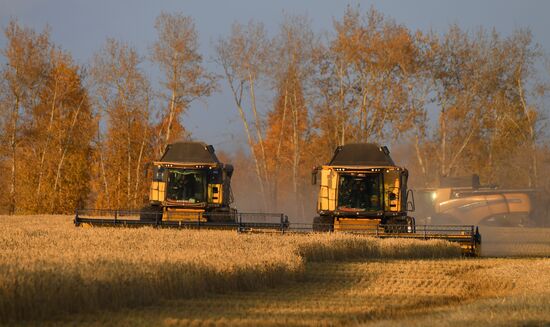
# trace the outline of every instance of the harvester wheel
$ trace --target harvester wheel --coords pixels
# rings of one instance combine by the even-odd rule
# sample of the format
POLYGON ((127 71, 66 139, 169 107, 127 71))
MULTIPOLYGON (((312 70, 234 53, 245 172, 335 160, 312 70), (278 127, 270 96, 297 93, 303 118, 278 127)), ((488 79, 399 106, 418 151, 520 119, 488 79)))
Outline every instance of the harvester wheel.
POLYGON ((320 231, 320 216, 319 218, 318 216, 313 218, 312 230, 315 232, 320 231))
POLYGON ((162 208, 158 206, 155 206, 151 205, 149 206, 143 207, 140 211, 140 221, 145 222, 152 222, 161 221, 162 219, 162 208))

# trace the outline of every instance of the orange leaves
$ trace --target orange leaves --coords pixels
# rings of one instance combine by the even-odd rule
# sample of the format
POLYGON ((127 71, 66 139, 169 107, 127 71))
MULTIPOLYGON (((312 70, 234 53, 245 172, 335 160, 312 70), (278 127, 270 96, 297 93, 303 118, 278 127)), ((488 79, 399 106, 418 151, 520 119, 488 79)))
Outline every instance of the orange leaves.
POLYGON ((100 53, 96 55, 92 73, 97 86, 97 93, 101 111, 104 116, 107 127, 102 139, 98 137, 94 165, 94 176, 93 191, 96 195, 95 206, 100 207, 125 208, 136 208, 141 206, 148 181, 144 177, 144 171, 145 163, 153 160, 152 149, 152 128, 150 120, 150 92, 149 82, 140 68, 140 57, 135 49, 126 44, 109 39, 100 53))
POLYGON ((85 201, 89 193, 90 141, 94 132, 93 115, 88 99, 87 91, 83 88, 80 67, 73 63, 71 56, 50 43, 47 31, 37 34, 32 30, 19 27, 15 21, 5 30, 9 40, 9 45, 3 52, 9 60, 11 67, 3 71, 4 76, 12 76, 7 82, 15 92, 13 105, 15 115, 12 120, 14 130, 12 134, 13 145, 11 150, 13 195, 11 203, 15 212, 72 212, 76 205, 85 201))
MULTIPOLYGON (((438 174, 478 173, 492 183, 511 180, 510 176, 521 176, 509 184, 537 183, 537 156, 544 134, 542 101, 546 88, 537 84, 536 67, 541 54, 528 31, 520 30, 507 37, 481 29, 472 33, 453 25, 444 33, 424 33, 407 28, 373 9, 362 11, 358 8, 349 8, 341 18, 335 20, 330 36, 314 32, 306 16, 286 16, 273 37, 262 23, 233 24, 230 35, 217 43, 217 62, 221 67, 244 130, 252 165, 247 167, 260 191, 264 207, 281 204, 280 196, 306 199, 311 190, 307 188, 310 168, 326 159, 337 145, 354 142, 405 142, 410 136, 416 148, 417 160, 423 172, 438 172, 425 177, 435 184, 438 174)), ((179 13, 162 13, 156 20, 157 39, 151 48, 150 58, 161 73, 160 90, 153 90, 141 67, 144 57, 128 44, 110 38, 95 59, 90 71, 93 83, 85 83, 83 70, 69 55, 52 43, 48 29, 38 33, 12 20, 4 30, 7 42, 1 54, 6 64, 1 66, 0 93, 0 168, 3 178, 0 186, 7 190, 0 200, 11 211, 68 211, 88 198, 97 206, 138 207, 146 193, 145 163, 159 156, 167 143, 189 137, 182 116, 193 101, 207 97, 217 89, 217 76, 209 73, 199 50, 198 34, 193 18, 179 13)))

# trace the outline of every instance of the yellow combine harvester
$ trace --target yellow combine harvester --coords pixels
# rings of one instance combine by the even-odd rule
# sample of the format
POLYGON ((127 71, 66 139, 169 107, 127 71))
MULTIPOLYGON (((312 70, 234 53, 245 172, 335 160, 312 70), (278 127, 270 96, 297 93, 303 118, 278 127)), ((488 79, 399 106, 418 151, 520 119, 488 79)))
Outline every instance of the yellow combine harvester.
POLYGON ((162 157, 157 161, 153 162, 153 175, 149 195, 149 205, 139 211, 125 210, 106 210, 84 209, 76 210, 75 225, 106 225, 135 226, 152 225, 166 227, 231 228, 247 229, 254 228, 283 229, 288 224, 286 216, 282 214, 260 213, 238 213, 236 209, 231 207, 233 200, 231 189, 231 179, 233 172, 233 166, 219 161, 212 146, 201 142, 179 142, 168 145, 162 157))
POLYGON ((320 185, 317 208, 318 216, 313 219, 313 231, 327 231, 360 233, 380 237, 391 237, 433 239, 442 239, 460 243, 466 255, 479 255, 481 240, 477 227, 470 225, 426 225, 416 226, 414 218, 408 215, 408 211, 414 211, 414 196, 412 191, 407 189, 408 171, 394 164, 387 147, 364 143, 365 144, 349 144, 338 147, 329 163, 315 168, 313 172, 313 183, 317 184, 317 179, 320 174, 320 185))
POLYGON ((233 172, 233 166, 219 161, 212 146, 197 142, 181 142, 168 145, 161 159, 153 163, 153 178, 149 194, 150 205, 142 210, 141 220, 155 220, 161 213, 163 221, 230 221, 234 220, 235 209, 231 208, 232 198, 230 183, 233 172))

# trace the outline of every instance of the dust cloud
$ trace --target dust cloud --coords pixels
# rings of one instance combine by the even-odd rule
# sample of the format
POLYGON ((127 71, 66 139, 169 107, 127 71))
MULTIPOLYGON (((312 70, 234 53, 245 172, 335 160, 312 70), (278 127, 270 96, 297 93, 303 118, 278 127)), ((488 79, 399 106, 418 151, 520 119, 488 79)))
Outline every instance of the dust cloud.
POLYGON ((499 257, 550 257, 550 228, 538 227, 495 227, 481 226, 480 231, 482 238, 482 256, 499 257))
MULTIPOLYGON (((493 222, 492 227, 479 222, 479 230, 482 237, 482 255, 492 257, 550 257, 550 194, 543 189, 533 189, 529 196, 531 208, 529 215, 518 222, 511 223, 507 222, 500 225, 507 224, 507 226, 499 226, 499 221, 493 222)), ((397 165, 405 167, 409 170, 409 180, 408 187, 414 189, 415 193, 416 211, 409 214, 415 217, 417 224, 432 224, 439 223, 426 218, 433 213, 434 209, 422 199, 422 192, 418 191, 434 185, 438 179, 430 174, 431 181, 425 177, 420 168, 412 144, 394 144, 391 149, 391 155, 397 165)), ((453 221, 455 225, 461 221, 453 221)), ((457 170, 466 171, 461 169, 457 170)))
POLYGON ((234 201, 232 206, 242 213, 268 213, 283 214, 287 216, 290 223, 295 224, 312 224, 313 219, 316 215, 317 195, 317 187, 308 183, 311 180, 307 179, 305 183, 301 183, 297 193, 293 192, 290 179, 287 183, 281 184, 276 186, 279 190, 275 196, 273 181, 270 184, 261 186, 257 177, 253 159, 242 149, 229 154, 222 151, 217 152, 218 159, 225 163, 231 163, 234 167, 234 172, 232 177, 231 184, 234 201))

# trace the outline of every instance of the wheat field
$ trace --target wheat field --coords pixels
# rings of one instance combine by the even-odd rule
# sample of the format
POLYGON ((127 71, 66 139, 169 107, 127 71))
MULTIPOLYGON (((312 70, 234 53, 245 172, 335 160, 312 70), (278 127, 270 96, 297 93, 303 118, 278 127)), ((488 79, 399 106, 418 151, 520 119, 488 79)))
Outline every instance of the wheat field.
POLYGON ((144 308, 72 316, 55 322, 55 324, 76 323, 83 326, 102 324, 136 326, 343 326, 355 325, 376 326, 546 326, 550 324, 550 260, 542 258, 517 259, 503 258, 485 259, 389 260, 370 260, 366 262, 317 262, 309 264, 302 278, 279 287, 245 292, 233 292, 222 294, 211 294, 201 298, 164 301, 160 304, 144 308))
POLYGON ((68 315, 153 305, 169 300, 195 300, 213 294, 227 294, 237 291, 254 291, 272 288, 302 280, 306 274, 308 264, 315 262, 332 262, 336 261, 417 258, 460 258, 460 248, 444 241, 382 240, 349 235, 327 234, 291 235, 238 234, 233 231, 207 231, 142 228, 75 228, 69 216, 0 216, 0 322, 55 320, 68 315))
POLYGON ((338 234, 287 235, 241 234, 230 231, 162 230, 150 228, 75 228, 69 216, 36 216, 14 217, 0 216, 0 324, 46 325, 219 326, 328 326, 351 325, 396 326, 402 325, 425 326, 550 325, 550 254, 547 250, 550 242, 547 229, 488 229, 484 235, 483 252, 488 258, 462 259, 459 247, 442 241, 384 240, 338 234))

